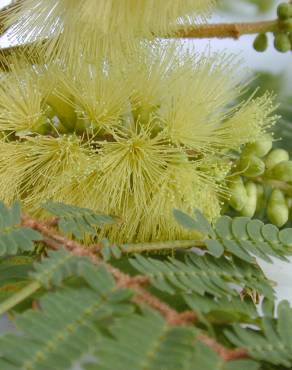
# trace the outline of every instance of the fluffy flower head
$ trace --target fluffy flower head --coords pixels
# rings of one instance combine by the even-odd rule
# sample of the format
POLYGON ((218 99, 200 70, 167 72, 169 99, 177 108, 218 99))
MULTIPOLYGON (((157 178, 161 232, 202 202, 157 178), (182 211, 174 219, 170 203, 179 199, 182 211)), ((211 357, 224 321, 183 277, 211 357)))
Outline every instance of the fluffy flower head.
MULTIPOLYGON (((46 130, 27 133, 20 137, 16 135, 17 117, 14 121, 15 128, 7 121, 8 135, 0 141, 0 151, 3 155, 0 161, 0 198, 10 201, 20 196, 28 208, 34 210, 44 200, 51 199, 94 209, 121 217, 124 221, 122 225, 112 225, 102 230, 99 236, 106 236, 115 242, 160 240, 193 237, 175 222, 172 213, 174 207, 191 213, 194 208, 199 208, 212 220, 220 214, 222 197, 226 196, 225 180, 231 168, 231 151, 240 151, 241 146, 258 139, 277 119, 271 114, 274 109, 271 95, 247 101, 236 106, 235 102, 240 96, 243 84, 238 72, 236 60, 224 55, 206 55, 198 57, 180 47, 164 45, 142 44, 136 51, 121 59, 119 63, 97 64, 80 63, 80 74, 73 73, 62 65, 47 67, 43 73, 55 76, 54 89, 43 93, 39 85, 42 73, 32 80, 34 88, 40 91, 41 113, 51 122, 46 130), (18 180, 13 184, 14 176, 18 180), (118 83, 115 89, 115 79, 118 83)), ((13 86, 3 84, 3 93, 17 88, 17 78, 12 77, 13 86)), ((15 111, 15 104, 0 107, 0 118, 3 110, 15 111)), ((25 114, 30 118, 32 112, 27 109, 25 114)), ((26 120, 20 117, 21 129, 26 120)), ((19 71, 19 81, 23 74, 19 71)))
POLYGON ((137 38, 153 38, 153 36, 164 36, 175 32, 178 26, 183 27, 196 23, 208 15, 216 0, 79 0, 23 0, 8 10, 8 16, 6 26, 13 26, 12 36, 23 42, 29 42, 40 38, 42 43, 46 40, 44 49, 49 57, 55 54, 64 57, 78 57, 76 49, 88 58, 93 59, 100 54, 101 49, 104 51, 109 49, 113 50, 117 48, 121 51, 120 45, 129 45, 137 38))

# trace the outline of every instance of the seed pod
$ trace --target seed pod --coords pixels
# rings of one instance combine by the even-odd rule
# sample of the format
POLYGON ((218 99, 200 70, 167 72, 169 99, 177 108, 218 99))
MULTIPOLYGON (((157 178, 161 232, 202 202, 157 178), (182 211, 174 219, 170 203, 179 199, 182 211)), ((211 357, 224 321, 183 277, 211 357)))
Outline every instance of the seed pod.
POLYGON ((247 201, 247 193, 243 181, 241 177, 237 177, 232 180, 232 181, 229 187, 230 192, 231 196, 229 202, 230 206, 237 211, 241 211, 245 205, 247 201))
POLYGON ((292 15, 292 5, 287 3, 280 3, 277 9, 277 14, 279 19, 281 20, 285 20, 291 17, 292 15))
POLYGON ((279 51, 280 52, 285 53, 291 50, 291 45, 289 37, 286 33, 278 33, 275 35, 274 44, 275 49, 279 51))
POLYGON ((272 193, 268 202, 267 212, 270 222, 277 226, 277 227, 281 227, 285 225, 287 222, 289 218, 289 209, 286 202, 283 192, 278 189, 274 189, 272 193))
POLYGON ((288 161, 289 159, 289 154, 286 150, 282 149, 273 149, 267 156, 265 160, 265 163, 266 167, 268 170, 272 168, 279 163, 283 161, 288 161))
POLYGON ((271 178, 277 180, 288 182, 292 182, 292 161, 282 161, 275 166, 269 171, 267 171, 266 175, 271 178))
POLYGON ((247 145, 244 149, 243 154, 246 155, 252 154, 259 157, 264 157, 272 148, 272 138, 270 135, 266 134, 261 137, 261 139, 247 145))
POLYGON ((257 204, 257 188, 256 184, 251 181, 250 181, 246 184, 245 188, 247 193, 247 201, 243 208, 240 212, 241 215, 247 217, 253 217, 255 213, 257 204))
POLYGON ((254 177, 262 175, 265 171, 265 164, 261 159, 254 155, 244 156, 246 155, 242 156, 239 163, 239 167, 238 167, 240 171, 244 171, 243 174, 248 177, 254 177))
POLYGON ((265 33, 261 33, 259 34, 258 34, 254 41, 253 46, 256 51, 261 52, 265 52, 268 47, 268 38, 266 34, 265 33))

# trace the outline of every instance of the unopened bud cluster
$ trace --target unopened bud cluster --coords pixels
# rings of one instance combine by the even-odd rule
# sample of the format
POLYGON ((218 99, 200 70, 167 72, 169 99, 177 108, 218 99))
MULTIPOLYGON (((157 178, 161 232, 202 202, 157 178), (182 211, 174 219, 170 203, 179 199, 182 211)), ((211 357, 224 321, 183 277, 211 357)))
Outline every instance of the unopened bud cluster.
POLYGON ((253 143, 247 145, 244 149, 233 171, 229 186, 230 194, 229 204, 233 210, 237 211, 241 216, 252 217, 257 213, 262 213, 265 209, 268 220, 279 227, 283 226, 288 222, 292 207, 292 199, 290 194, 286 190, 292 183, 292 160, 289 159, 289 153, 283 149, 272 149, 272 136, 266 135, 262 139, 253 143))
MULTIPOLYGON (((291 33, 292 25, 292 4, 288 3, 282 3, 278 6, 277 10, 279 30, 280 31, 274 32, 274 48, 280 52, 285 53, 292 50, 292 31, 291 33)), ((266 33, 259 33, 255 39, 253 45, 255 50, 259 52, 264 52, 268 47, 268 37, 266 33)))

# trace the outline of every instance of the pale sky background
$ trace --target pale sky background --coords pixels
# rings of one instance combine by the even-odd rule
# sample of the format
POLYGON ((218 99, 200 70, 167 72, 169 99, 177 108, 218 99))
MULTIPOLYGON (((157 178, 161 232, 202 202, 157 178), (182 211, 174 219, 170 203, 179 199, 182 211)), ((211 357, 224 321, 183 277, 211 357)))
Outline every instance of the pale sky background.
MULTIPOLYGON (((233 53, 240 53, 245 60, 243 65, 247 66, 253 70, 263 69, 274 72, 284 72, 286 75, 286 89, 288 93, 292 80, 292 71, 291 67, 292 63, 292 53, 283 54, 279 53, 270 45, 268 51, 264 53, 258 53, 253 50, 252 43, 255 36, 243 36, 240 41, 226 40, 195 40, 195 45, 198 50, 204 50, 209 43, 212 51, 227 50, 233 53)), ((292 257, 291 259, 291 263, 282 263, 277 261, 272 265, 261 263, 268 276, 278 284, 276 288, 278 299, 288 299, 292 303, 292 257)), ((243 13, 240 15, 229 16, 223 15, 216 15, 213 20, 217 22, 222 22, 234 20, 241 21, 252 21, 251 16, 243 13)), ((276 18, 276 11, 274 8, 271 13, 266 15, 265 18, 270 19, 276 18)), ((9 42, 6 37, 2 37, 0 40, 0 46, 7 46, 9 42)), ((0 7, 5 6, 11 2, 8 0, 0 0, 0 7)), ((0 335, 7 323, 2 323, 0 318, 0 335)), ((237 0, 229 0, 233 1, 237 0)))

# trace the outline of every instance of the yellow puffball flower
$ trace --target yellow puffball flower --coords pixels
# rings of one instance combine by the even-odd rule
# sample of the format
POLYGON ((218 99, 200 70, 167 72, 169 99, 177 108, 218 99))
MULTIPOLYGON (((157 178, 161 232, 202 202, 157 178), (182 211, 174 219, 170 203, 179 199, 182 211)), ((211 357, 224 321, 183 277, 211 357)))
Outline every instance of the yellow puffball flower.
POLYGON ((0 79, 0 130, 10 131, 14 131, 18 134, 28 134, 34 132, 38 132, 42 126, 46 125, 46 119, 45 112, 46 108, 44 100, 47 95, 53 86, 53 81, 47 78, 45 68, 36 65, 32 66, 24 57, 12 54, 9 58, 0 60, 9 68, 9 72, 2 72, 0 79))
POLYGON ((197 23, 209 15, 217 0, 22 0, 9 8, 5 16, 6 22, 5 27, 12 26, 11 37, 22 43, 29 43, 40 39, 39 47, 50 57, 56 55, 63 57, 68 57, 71 62, 79 53, 92 60, 109 50, 113 51, 117 49, 122 50, 123 46, 131 44, 135 39, 159 37, 173 34, 177 30, 197 23))
MULTIPOLYGON (((222 199, 228 196, 227 180, 232 164, 231 153, 241 150, 241 146, 259 139, 276 120, 271 96, 267 94, 260 98, 252 98, 236 106, 245 85, 238 71, 237 60, 222 54, 194 56, 191 51, 162 42, 153 44, 142 43, 135 51, 127 54, 118 62, 90 63, 85 59, 81 60, 75 72, 59 61, 45 68, 44 76, 53 76, 54 88, 41 96, 41 103, 52 109, 44 114, 50 119, 51 128, 47 133, 35 132, 17 137, 17 118, 14 131, 8 122, 7 137, 0 140, 0 198, 8 202, 19 197, 28 209, 35 212, 41 203, 50 199, 93 209, 100 212, 118 216, 123 220, 122 224, 106 226, 99 232, 99 237, 107 237, 113 242, 142 242, 195 237, 190 232, 182 229, 173 218, 173 207, 190 213, 197 207, 211 220, 216 219, 220 213, 222 199)), ((12 86, 3 85, 3 93, 17 88, 23 72, 19 69, 18 78, 12 79, 12 86)), ((0 107, 0 114, 14 110, 16 105, 8 102, 6 107, 0 107)), ((40 74, 30 89, 37 90, 40 79, 40 74)), ((31 117, 29 109, 26 114, 31 117)))

